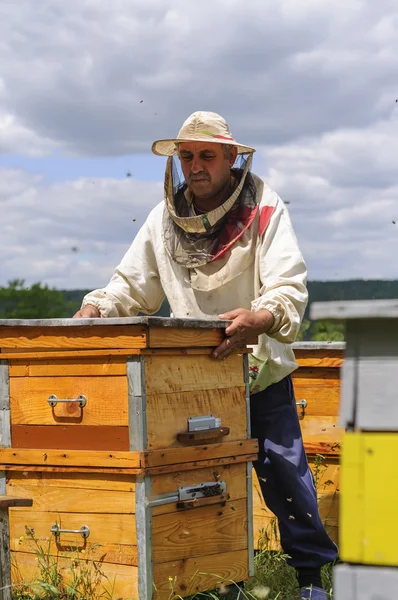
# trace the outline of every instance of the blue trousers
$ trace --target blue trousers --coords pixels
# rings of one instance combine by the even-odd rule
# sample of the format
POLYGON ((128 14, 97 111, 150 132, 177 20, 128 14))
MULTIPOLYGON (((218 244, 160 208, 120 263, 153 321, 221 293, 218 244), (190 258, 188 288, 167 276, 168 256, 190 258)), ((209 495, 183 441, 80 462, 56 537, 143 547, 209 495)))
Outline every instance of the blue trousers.
POLYGON ((290 557, 289 564, 296 568, 316 568, 334 560, 337 556, 337 548, 326 532, 319 515, 313 476, 308 464, 303 444, 291 377, 289 376, 279 382, 270 386, 265 390, 251 396, 251 419, 252 437, 259 440, 259 459, 253 463, 259 480, 264 500, 269 509, 277 516, 282 548, 290 557))

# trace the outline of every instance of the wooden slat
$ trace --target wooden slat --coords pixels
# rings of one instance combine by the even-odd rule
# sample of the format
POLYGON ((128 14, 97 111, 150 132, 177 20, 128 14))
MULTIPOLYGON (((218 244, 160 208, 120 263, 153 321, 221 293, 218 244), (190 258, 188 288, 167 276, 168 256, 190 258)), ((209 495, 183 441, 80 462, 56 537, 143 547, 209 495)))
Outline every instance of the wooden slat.
POLYGON ((10 377, 48 377, 83 376, 87 377, 98 376, 106 376, 115 375, 126 376, 126 357, 122 356, 86 357, 74 357, 60 358, 55 358, 15 360, 10 360, 9 373, 10 377))
MULTIPOLYGON (((69 473, 33 472, 16 472, 9 472, 7 476, 7 493, 11 495, 15 495, 13 491, 15 486, 23 486, 24 488, 37 487, 51 487, 64 488, 67 495, 70 489, 74 489, 101 490, 132 492, 135 490, 135 477, 128 475, 116 475, 89 473, 82 475, 73 472, 69 473)), ((32 494, 36 493, 32 490, 32 494)))
POLYGON ((236 455, 228 457, 222 457, 205 460, 171 464, 169 465, 147 468, 143 469, 143 472, 151 476, 169 473, 176 473, 182 470, 182 469, 187 470, 202 469, 208 467, 218 467, 224 465, 244 463, 253 461, 257 459, 257 453, 252 453, 250 454, 236 455))
MULTIPOLYGON (((125 565, 138 566, 138 550, 136 546, 117 544, 94 544, 88 541, 83 548, 84 552, 80 552, 80 558, 88 558, 103 563, 109 563, 117 565, 125 565)), ((16 552, 22 552, 32 554, 37 558, 37 547, 35 542, 25 537, 22 541, 21 538, 11 538, 10 543, 11 549, 16 552)), ((44 542, 47 554, 55 559, 59 557, 59 549, 54 538, 44 542)), ((68 550, 65 546, 62 550, 62 557, 65 558, 75 559, 79 553, 74 549, 68 550)))
POLYGON ((310 439, 305 440, 304 443, 305 450, 307 455, 324 455, 328 457, 339 457, 341 452, 340 443, 338 442, 317 442, 310 439))
POLYGON ((5 348, 17 348, 21 349, 32 348, 80 349, 96 348, 100 349, 113 348, 144 348, 148 346, 147 339, 147 327, 138 325, 97 325, 99 326, 49 327, 18 326, 12 327, 0 327, 0 347, 5 348))
POLYGON ((128 427, 112 426, 106 426, 102 425, 96 426, 79 425, 78 427, 67 425, 11 425, 11 436, 13 448, 45 449, 92 450, 125 451, 129 451, 129 434, 128 427))
POLYGON ((316 350, 308 349, 294 349, 294 353, 296 358, 296 362, 302 367, 328 367, 339 368, 343 365, 345 350, 328 350, 320 349, 316 350))
MULTIPOLYGON (((100 350, 93 349, 83 350, 72 348, 60 351, 55 349, 50 351, 44 348, 28 349, 24 351, 19 348, 0 348, 1 359, 11 359, 9 360, 22 359, 26 360, 35 359, 44 359, 48 358, 55 359, 69 358, 73 352, 73 356, 77 358, 98 357, 119 357, 133 355, 179 356, 184 355, 210 355, 214 352, 214 347, 194 347, 192 348, 174 348, 170 349, 166 348, 144 348, 140 349, 134 348, 128 348, 116 349, 112 348, 100 350)), ((238 354, 248 354, 252 353, 252 348, 240 348, 235 351, 238 354)))
POLYGON ((79 466, 53 466, 20 464, 5 464, 0 463, 1 470, 6 471, 33 473, 56 473, 69 474, 73 473, 80 474, 106 474, 110 475, 121 474, 130 476, 143 475, 147 472, 140 468, 131 468, 127 467, 123 468, 113 467, 97 467, 87 466, 83 467, 79 466))
MULTIPOLYGON (((190 486, 201 483, 207 482, 226 481, 227 493, 232 501, 239 499, 246 498, 247 494, 246 477, 246 463, 240 464, 236 464, 190 471, 181 471, 177 473, 153 476, 152 479, 152 498, 157 495, 176 492, 179 487, 190 486)), ((176 503, 152 507, 152 514, 155 515, 177 512, 176 503)))
MULTIPOLYGON (((89 543, 108 544, 120 544, 132 546, 136 546, 136 537, 135 514, 88 514, 84 512, 78 513, 59 513, 55 511, 39 512, 33 508, 29 510, 19 509, 10 509, 10 538, 26 537, 26 526, 34 529, 35 537, 45 540, 52 537, 51 528, 55 523, 65 529, 79 530, 84 524, 90 528, 90 535, 88 539, 89 543)), ((85 547, 85 541, 80 534, 68 533, 61 533, 58 542, 60 552, 63 547, 81 549, 85 547)))
POLYGON ((320 369, 315 367, 308 368, 306 367, 302 367, 293 372, 292 377, 295 383, 299 382, 303 385, 333 386, 340 386, 340 374, 339 369, 333 368, 324 368, 320 369))
POLYGON ((105 425, 128 426, 128 401, 127 378, 119 376, 100 377, 22 377, 10 378, 10 403, 12 415, 12 424, 53 425, 57 423, 76 425, 81 423, 85 425, 105 425), (60 399, 75 399, 81 394, 86 395, 87 401, 85 408, 80 408, 77 403, 61 403, 52 408, 46 401, 51 394, 55 394, 60 399))
MULTIPOLYGON (((138 569, 129 565, 107 564, 105 563, 101 565, 101 571, 105 576, 102 582, 104 588, 96 590, 97 597, 111 597, 106 594, 106 590, 113 591, 113 598, 134 599, 138 598, 138 569)), ((25 584, 34 581, 39 575, 39 569, 35 554, 21 552, 13 552, 12 566, 13 564, 12 575, 14 583, 23 583, 25 591, 25 584)), ((71 575, 70 568, 70 560, 64 559, 60 557, 58 564, 66 581, 70 580, 71 575)), ((90 562, 84 564, 89 566, 90 562)))
POLYGON ((229 442, 190 447, 184 449, 178 448, 170 448, 162 450, 156 450, 142 453, 142 466, 147 468, 165 465, 178 464, 194 461, 195 462, 219 457, 236 456, 258 451, 258 444, 257 440, 247 440, 243 441, 229 442))
POLYGON ((181 560, 199 556, 235 550, 242 550, 247 548, 247 506, 246 499, 227 502, 225 506, 219 505, 213 505, 182 512, 154 516, 152 520, 153 563, 160 563, 172 560, 181 560))
POLYGON ((26 486, 22 484, 12 486, 12 492, 28 500, 31 498, 34 504, 34 510, 37 511, 63 513, 80 513, 93 514, 97 513, 112 514, 135 514, 135 492, 81 489, 68 490, 64 487, 48 486, 45 479, 40 486, 26 486))
POLYGON ((224 329, 177 328, 171 327, 161 327, 149 326, 149 343, 146 345, 151 348, 166 348, 198 346, 216 347, 225 339, 224 329))
POLYGON ((212 414, 216 417, 221 418, 222 425, 230 428, 230 433, 222 441, 229 441, 247 439, 245 387, 207 390, 188 392, 178 392, 171 394, 154 394, 148 395, 146 400, 147 430, 148 449, 175 447, 184 447, 177 439, 177 433, 188 431, 188 417, 208 415, 212 414))
POLYGON ((189 596, 201 591, 212 589, 225 581, 228 586, 232 581, 242 581, 248 578, 248 553, 246 549, 237 551, 221 553, 179 561, 171 561, 154 565, 154 580, 158 596, 154 596, 160 600, 169 600, 172 594, 183 597, 189 596), (169 579, 170 575, 174 580, 172 593, 169 579))
POLYGON ((0 466, 9 465, 61 466, 70 466, 77 467, 82 466, 101 467, 140 468, 140 454, 137 452, 117 452, 95 451, 63 451, 47 449, 43 450, 27 450, 25 449, 17 450, 13 448, 0 448, 0 466))
MULTIPOLYGON (((0 509, 8 508, 13 507, 23 507, 32 506, 33 502, 31 498, 22 496, 23 497, 19 497, 4 495, 0 495, 0 509)), ((20 493, 20 491, 16 491, 16 493, 20 493)))
POLYGON ((226 361, 217 361, 208 356, 182 356, 176 360, 172 356, 168 357, 150 356, 145 361, 145 367, 147 387, 146 391, 147 395, 154 394, 162 394, 192 391, 222 389, 232 387, 244 386, 243 359, 238 355, 231 355, 226 361))

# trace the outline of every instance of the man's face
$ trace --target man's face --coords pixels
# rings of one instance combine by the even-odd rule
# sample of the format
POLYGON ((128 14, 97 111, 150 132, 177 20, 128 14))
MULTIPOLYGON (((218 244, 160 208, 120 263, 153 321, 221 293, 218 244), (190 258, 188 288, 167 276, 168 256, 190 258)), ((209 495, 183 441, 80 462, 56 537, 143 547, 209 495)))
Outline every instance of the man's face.
POLYGON ((236 148, 234 148, 230 158, 225 158, 223 146, 219 143, 193 142, 181 142, 179 145, 179 154, 183 173, 188 187, 196 198, 209 199, 216 196, 226 185, 230 178, 230 170, 236 158, 236 148))

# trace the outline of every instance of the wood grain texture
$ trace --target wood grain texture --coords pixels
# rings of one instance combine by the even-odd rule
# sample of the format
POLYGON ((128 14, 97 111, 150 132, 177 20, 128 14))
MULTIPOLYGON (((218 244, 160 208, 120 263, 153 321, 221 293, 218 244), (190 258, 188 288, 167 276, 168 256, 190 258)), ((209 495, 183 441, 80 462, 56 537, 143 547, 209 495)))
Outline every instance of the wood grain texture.
POLYGON ((345 350, 321 349, 316 350, 306 349, 298 349, 294 348, 294 352, 296 360, 300 367, 315 367, 319 368, 326 367, 340 368, 343 365, 345 350))
POLYGON ((66 494, 70 493, 70 490, 103 490, 114 491, 133 492, 135 488, 135 476, 98 473, 87 473, 83 475, 74 472, 66 473, 36 472, 25 472, 16 471, 7 473, 7 493, 13 496, 15 487, 22 486, 28 490, 26 492, 34 494, 34 491, 30 492, 28 488, 34 487, 44 488, 49 487, 64 488, 66 494))
POLYGON ((154 516, 152 522, 153 563, 160 563, 172 560, 181 560, 199 556, 235 550, 242 550, 247 548, 247 508, 246 499, 231 502, 227 502, 225 506, 219 505, 214 505, 183 512, 154 516))
POLYGON ((223 457, 213 458, 205 460, 195 461, 190 461, 182 463, 178 463, 162 466, 147 468, 143 468, 142 471, 151 476, 165 474, 177 473, 183 468, 187 470, 202 469, 206 467, 218 467, 231 464, 238 464, 255 461, 257 457, 257 453, 253 453, 249 454, 246 454, 223 457))
POLYGON ((243 454, 258 452, 258 441, 252 440, 227 442, 183 448, 169 448, 162 450, 155 450, 142 453, 142 466, 150 468, 165 465, 177 464, 201 461, 214 458, 231 456, 236 457, 243 454))
POLYGON ((154 565, 154 581, 156 589, 154 600, 169 600, 171 594, 169 576, 175 578, 173 585, 174 593, 183 597, 192 595, 198 592, 213 589, 223 582, 228 584, 232 581, 245 581, 248 577, 248 550, 240 550, 229 552, 221 553, 178 561, 171 561, 154 565))
POLYGON ((95 451, 80 451, 74 450, 63 451, 47 449, 43 450, 27 450, 25 449, 17 450, 13 448, 0 448, 0 465, 17 465, 26 466, 30 465, 41 466, 70 466, 77 467, 82 466, 101 467, 140 468, 140 454, 135 452, 117 452, 95 451))
POLYGON ((77 356, 73 352, 73 357, 57 358, 47 358, 16 360, 11 360, 9 369, 10 377, 63 377, 68 376, 79 377, 83 376, 90 377, 95 376, 126 375, 126 356, 102 356, 97 357, 77 356))
POLYGON ((333 447, 337 444, 341 444, 342 438, 344 432, 341 428, 337 426, 338 417, 318 416, 320 417, 310 416, 306 416, 300 422, 304 443, 305 444, 320 444, 318 443, 328 444, 333 447))
POLYGON ((135 514, 101 514, 80 512, 66 513, 54 511, 40 512, 33 508, 29 510, 19 509, 10 509, 9 513, 10 521, 10 538, 24 538, 26 534, 25 525, 34 529, 35 537, 41 539, 52 538, 51 528, 56 522, 60 528, 78 530, 85 524, 90 528, 90 537, 85 541, 80 534, 68 533, 61 533, 57 543, 61 552, 63 548, 69 549, 73 547, 84 550, 86 542, 102 544, 118 544, 136 546, 135 514))
MULTIPOLYGON (((304 412, 306 416, 309 415, 339 416, 340 396, 340 387, 336 386, 327 386, 308 384, 309 383, 304 384, 298 379, 293 379, 296 400, 297 402, 304 399, 308 402, 304 412)), ((302 412, 298 406, 299 415, 301 416, 302 412)))
POLYGON ((145 363, 147 387, 146 391, 147 395, 154 394, 163 394, 192 391, 222 389, 244 385, 243 358, 239 355, 231 355, 226 361, 217 361, 206 355, 204 356, 181 356, 176 361, 174 357, 152 356, 146 358, 145 363))
POLYGON ((10 377, 10 402, 12 417, 12 424, 52 425, 59 423, 74 425, 105 425, 128 426, 127 378, 119 376, 98 377, 87 377, 10 377), (52 393, 61 399, 75 399, 81 394, 86 395, 87 401, 85 408, 80 408, 77 403, 62 403, 52 407, 48 404, 47 399, 52 393))
POLYGON ((185 447, 177 439, 177 434, 188 430, 188 418, 192 417, 212 414, 216 417, 221 418, 221 423, 230 429, 229 435, 221 440, 227 442, 238 440, 243 440, 247 438, 245 387, 237 388, 218 389, 186 392, 178 392, 171 394, 152 394, 147 396, 146 403, 147 440, 149 449, 155 449, 173 447, 185 447))
POLYGON ((147 331, 146 326, 134 325, 99 325, 97 326, 51 327, 16 326, 12 327, 0 327, 0 347, 26 349, 33 348, 60 349, 93 349, 144 348, 148 346, 147 331))
POLYGON ((12 446, 16 448, 45 449, 92 450, 125 451, 129 451, 129 434, 128 427, 112 426, 92 426, 80 425, 77 427, 69 425, 11 425, 11 432, 12 446))
POLYGON ((34 503, 34 511, 65 513, 80 513, 95 514, 99 513, 108 514, 135 514, 135 495, 134 491, 130 492, 118 491, 112 491, 97 489, 89 489, 85 488, 81 489, 68 490, 64 487, 48 486, 46 480, 42 480, 42 484, 37 486, 13 485, 12 492, 19 495, 21 498, 34 503))
POLYGON ((149 326, 149 343, 146 345, 151 348, 166 348, 198 346, 217 347, 225 337, 224 329, 194 329, 168 328, 149 326))
MULTIPOLYGON (((100 565, 104 577, 102 581, 102 587, 95 591, 98 597, 106 597, 106 590, 111 590, 114 581, 114 587, 113 591, 114 597, 123 600, 134 600, 138 599, 138 569, 129 565, 111 564, 104 563, 100 565)), ((13 561, 12 577, 15 584, 25 584, 33 581, 38 578, 39 572, 38 565, 34 554, 23 552, 13 552, 13 561)), ((70 582, 70 560, 59 558, 59 567, 66 580, 70 582)), ((85 566, 90 566, 91 562, 84 561, 85 566)))
MULTIPOLYGON (((136 546, 116 544, 94 544, 87 541, 83 549, 80 545, 80 558, 88 558, 92 561, 97 561, 101 563, 110 563, 118 565, 125 565, 138 566, 138 550, 136 546)), ((10 543, 11 550, 18 552, 30 553, 37 557, 37 547, 35 542, 25 536, 23 539, 19 538, 11 538, 10 543)), ((60 547, 57 543, 54 537, 44 541, 46 552, 55 559, 59 555, 60 547)), ((68 546, 61 546, 63 558, 75 559, 78 554, 74 548, 68 548, 68 546)))

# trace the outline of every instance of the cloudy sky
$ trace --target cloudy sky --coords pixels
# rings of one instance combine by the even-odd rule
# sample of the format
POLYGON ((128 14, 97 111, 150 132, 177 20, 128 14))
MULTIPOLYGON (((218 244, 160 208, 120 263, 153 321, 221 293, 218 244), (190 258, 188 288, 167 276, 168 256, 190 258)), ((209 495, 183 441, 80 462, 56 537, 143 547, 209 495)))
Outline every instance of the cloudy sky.
POLYGON ((29 283, 41 281, 58 288, 93 288, 105 285, 151 208, 162 200, 163 159, 149 154, 153 139, 174 136, 187 116, 197 110, 212 110, 224 115, 236 139, 257 148, 254 169, 286 200, 308 268, 310 279, 398 278, 398 102, 398 4, 397 0, 202 0, 196 3, 185 0, 0 0, 0 177, 1 241, 0 286, 17 277, 29 283))

